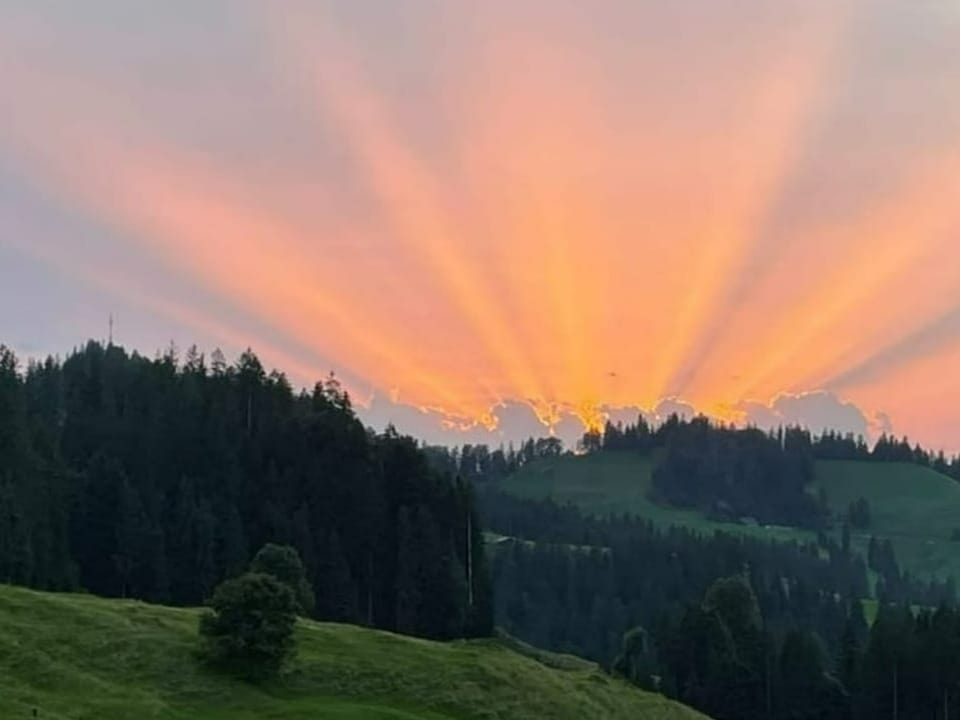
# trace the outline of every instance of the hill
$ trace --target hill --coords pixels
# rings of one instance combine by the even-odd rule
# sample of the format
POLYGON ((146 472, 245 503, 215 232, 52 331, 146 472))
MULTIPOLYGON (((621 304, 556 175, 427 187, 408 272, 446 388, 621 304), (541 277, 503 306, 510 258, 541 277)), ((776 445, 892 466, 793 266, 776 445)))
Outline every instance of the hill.
POLYGON ((34 707, 42 720, 82 719, 127 720, 132 717, 171 720, 297 720, 322 717, 328 720, 519 720, 539 718, 636 718, 654 720, 695 720, 704 716, 654 694, 644 693, 606 675, 585 661, 550 655, 515 642, 491 640, 441 644, 352 626, 301 622, 298 629, 299 655, 282 684, 260 689, 214 674, 199 666, 194 657, 198 611, 76 595, 44 593, 0 585, 0 718, 29 718, 34 707))
MULTIPOLYGON (((960 544, 951 541, 952 532, 960 526, 960 483, 926 467, 905 463, 854 461, 818 461, 812 490, 825 489, 832 513, 839 518, 851 502, 863 496, 871 506, 872 523, 869 528, 852 536, 854 548, 865 553, 871 535, 892 540, 900 565, 915 574, 960 577, 960 544)), ((627 451, 604 451, 580 456, 567 455, 539 460, 525 465, 502 482, 502 489, 522 497, 551 498, 560 503, 570 502, 590 514, 631 513, 647 518, 662 526, 680 525, 706 532, 720 530, 780 540, 815 541, 816 533, 802 529, 714 521, 698 512, 655 504, 648 499, 653 463, 650 457, 627 451)))
POLYGON ((832 510, 842 512, 852 502, 863 496, 869 502, 872 522, 870 528, 854 536, 854 543, 864 551, 871 534, 892 540, 900 565, 916 574, 960 577, 960 543, 952 541, 953 532, 960 527, 960 483, 929 468, 914 464, 842 461, 822 461, 817 464, 816 486, 825 488, 832 510))

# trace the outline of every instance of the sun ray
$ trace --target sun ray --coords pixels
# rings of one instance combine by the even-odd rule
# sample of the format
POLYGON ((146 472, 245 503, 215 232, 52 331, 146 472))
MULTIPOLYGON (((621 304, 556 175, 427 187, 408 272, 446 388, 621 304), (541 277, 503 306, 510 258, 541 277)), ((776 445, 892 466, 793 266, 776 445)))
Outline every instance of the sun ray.
POLYGON ((355 304, 346 305, 341 297, 322 290, 323 264, 303 252, 310 245, 307 233, 288 224, 279 214, 258 212, 256 202, 231 186, 225 177, 169 149, 141 142, 137 150, 119 147, 95 129, 102 121, 75 116, 74 127, 87 143, 96 137, 97 161, 91 161, 82 144, 61 132, 59 146, 46 147, 42 154, 45 181, 73 203, 78 203, 106 223, 128 232, 155 252, 157 258, 185 272, 251 315, 278 328, 302 348, 323 354, 372 382, 382 382, 384 366, 410 388, 411 395, 435 398, 454 412, 480 414, 486 406, 482 398, 464 399, 451 379, 444 383, 436 373, 422 373, 420 365, 409 359, 410 344, 390 339, 389 329, 370 315, 365 318, 355 304), (317 330, 324 326, 342 341, 336 355, 320 345, 317 330), (73 158, 68 167, 59 158, 73 158), (100 167, 110 167, 110 173, 100 173, 100 167))
POLYGON ((742 163, 739 153, 727 160, 728 177, 714 207, 708 207, 694 258, 689 291, 682 306, 655 376, 660 397, 687 391, 699 366, 710 360, 711 338, 726 323, 738 297, 739 278, 751 268, 750 258, 764 238, 761 234, 765 216, 772 211, 824 100, 828 97, 827 74, 835 69, 853 8, 852 3, 838 4, 831 13, 810 13, 815 20, 800 26, 796 32, 788 36, 773 62, 763 69, 750 86, 744 116, 733 137, 724 141, 729 148, 749 150, 749 163, 742 163))
POLYGON ((522 328, 520 334, 535 360, 534 365, 546 391, 544 405, 555 405, 563 399, 586 425, 596 424, 600 395, 602 341, 597 321, 603 314, 605 246, 583 242, 590 235, 609 236, 610 231, 595 188, 584 182, 582 176, 593 177, 597 153, 583 150, 583 137, 601 137, 602 125, 586 67, 565 63, 554 48, 525 36, 501 38, 498 52, 479 58, 471 84, 471 112, 466 112, 465 145, 462 152, 472 193, 485 208, 500 266, 509 269, 511 312, 522 328), (502 61, 522 50, 528 59, 523 72, 509 72, 502 61), (493 96, 482 78, 501 77, 493 96))
POLYGON ((960 109, 944 78, 953 73, 952 30, 917 26, 932 42, 894 68, 879 62, 898 30, 861 0, 822 5, 745 3, 743 16, 710 5, 613 3, 600 7, 538 1, 519 4, 444 4, 377 12, 339 2, 256 7, 229 49, 251 75, 224 78, 217 40, 165 77, 147 48, 125 48, 109 63, 80 43, 59 44, 56 29, 25 13, 18 31, 0 26, 0 80, 17 101, 6 108, 0 161, 53 206, 105 232, 91 244, 115 251, 116 268, 142 280, 142 289, 125 276, 123 293, 192 328, 220 321, 238 342, 249 336, 298 372, 330 366, 352 370, 363 390, 430 413, 452 427, 494 426, 497 413, 522 402, 547 427, 596 426, 622 406, 649 408, 674 395, 717 418, 743 418, 743 399, 829 388, 855 395, 868 414, 886 405, 877 388, 888 386, 892 407, 903 408, 908 391, 890 387, 890 378, 917 378, 917 367, 943 368, 955 333, 957 269, 955 189, 960 176, 956 146, 960 109), (165 80, 147 91, 140 81, 147 70, 165 80))
POLYGON ((782 115, 774 124, 780 131, 773 146, 772 162, 766 176, 768 185, 753 199, 752 212, 734 229, 740 236, 741 248, 730 267, 729 277, 719 287, 706 313, 701 328, 683 360, 675 369, 668 387, 680 395, 697 391, 699 377, 714 360, 724 334, 730 331, 731 319, 754 302, 752 292, 758 277, 772 268, 785 242, 772 240, 775 229, 773 225, 779 207, 787 201, 792 189, 789 184, 801 161, 802 154, 814 145, 815 127, 822 119, 823 111, 837 91, 830 79, 842 67, 850 63, 850 37, 862 10, 860 2, 837 3, 832 13, 822 17, 797 39, 808 49, 791 53, 781 73, 774 72, 770 83, 786 96, 779 101, 782 115), (788 84, 782 83, 781 77, 793 77, 795 81, 788 84))
POLYGON ((953 189, 958 179, 958 165, 949 153, 928 168, 905 181, 906 193, 894 203, 880 208, 870 208, 864 216, 841 227, 833 227, 826 233, 827 245, 845 251, 844 256, 836 257, 793 307, 772 324, 765 341, 757 345, 756 360, 745 380, 733 385, 732 391, 734 398, 760 394, 780 377, 799 377, 796 366, 798 359, 804 358, 807 367, 829 367, 844 350, 844 343, 826 344, 817 342, 832 327, 844 322, 856 322, 858 312, 869 311, 871 301, 881 300, 883 291, 903 270, 950 241, 945 233, 955 225, 953 189), (915 243, 905 239, 912 232, 927 239, 922 243, 915 243), (870 244, 849 241, 851 237, 871 237, 870 244), (804 351, 812 347, 818 348, 812 359, 804 351), (917 207, 925 207, 925 212, 918 214, 917 207))
MULTIPOLYGON (((225 320, 174 299, 158 295, 147 295, 142 292, 142 278, 131 277, 113 272, 97 258, 91 259, 89 255, 69 246, 52 240, 44 244, 19 241, 15 238, 7 238, 7 242, 32 257, 54 268, 64 276, 79 279, 91 286, 103 290, 195 330, 206 342, 223 343, 238 352, 253 346, 268 364, 293 374, 304 381, 323 378, 330 370, 319 363, 305 362, 301 353, 292 353, 276 345, 266 342, 261 335, 247 331, 225 320)), ((353 394, 358 394, 363 382, 351 374, 346 378, 345 387, 353 394)))
MULTIPOLYGON (((436 181, 408 144, 394 132, 378 99, 355 70, 356 64, 342 60, 350 54, 340 46, 338 56, 328 52, 318 57, 310 50, 316 47, 316 36, 308 43, 298 36, 287 36, 287 48, 295 46, 299 61, 316 83, 318 112, 334 115, 352 151, 367 170, 366 176, 388 217, 390 233, 425 261, 435 277, 446 289, 451 299, 475 329, 483 349, 495 358, 508 383, 505 390, 525 398, 543 398, 544 394, 539 381, 529 368, 521 348, 500 312, 493 295, 481 285, 468 259, 456 247, 470 232, 456 223, 443 205, 444 195, 436 181)), ((325 39, 325 48, 338 44, 322 24, 303 22, 309 26, 325 39)))
MULTIPOLYGON (((833 375, 823 382, 825 388, 843 388, 860 385, 877 379, 922 357, 936 352, 960 341, 960 305, 954 305, 934 319, 886 344, 881 350, 872 353, 857 364, 845 365, 845 369, 833 375)), ((958 290, 950 295, 956 297, 958 290)))

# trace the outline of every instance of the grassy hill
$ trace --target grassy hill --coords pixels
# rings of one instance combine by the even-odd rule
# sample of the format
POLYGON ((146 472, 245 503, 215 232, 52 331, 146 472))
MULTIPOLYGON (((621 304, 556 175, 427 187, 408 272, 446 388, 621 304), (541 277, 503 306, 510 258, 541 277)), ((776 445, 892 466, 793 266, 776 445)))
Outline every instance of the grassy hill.
POLYGON ((519 643, 495 640, 440 644, 349 626, 301 622, 298 629, 299 655, 287 677, 274 686, 258 688, 217 675, 199 666, 193 655, 196 639, 197 610, 151 606, 135 601, 104 600, 87 596, 42 593, 0 585, 0 719, 30 718, 35 707, 41 720, 318 720, 506 720, 584 718, 671 720, 695 720, 704 716, 657 696, 639 691, 604 674, 587 662, 563 656, 551 656, 519 643))
POLYGON ((842 512, 851 502, 862 496, 869 501, 872 518, 872 526, 853 540, 865 550, 870 532, 893 542, 900 564, 915 573, 960 577, 960 543, 950 541, 954 530, 960 528, 960 483, 928 468, 905 463, 870 463, 846 461, 818 462, 816 483, 827 491, 830 503, 835 512, 842 512))
MULTIPOLYGON (((865 553, 870 534, 892 540, 900 565, 917 574, 960 577, 960 544, 950 541, 953 530, 960 527, 960 483, 927 468, 909 464, 833 461, 817 462, 814 489, 823 486, 835 514, 843 514, 850 502, 862 496, 869 501, 873 522, 870 528, 852 538, 855 547, 865 553)), ((815 533, 786 527, 764 527, 712 521, 697 512, 656 505, 647 498, 653 464, 651 459, 629 452, 607 452, 535 461, 503 481, 503 489, 519 496, 537 498, 551 497, 557 501, 574 503, 587 513, 602 515, 612 512, 638 514, 664 526, 681 525, 707 532, 722 530, 781 540, 814 540, 815 533)))

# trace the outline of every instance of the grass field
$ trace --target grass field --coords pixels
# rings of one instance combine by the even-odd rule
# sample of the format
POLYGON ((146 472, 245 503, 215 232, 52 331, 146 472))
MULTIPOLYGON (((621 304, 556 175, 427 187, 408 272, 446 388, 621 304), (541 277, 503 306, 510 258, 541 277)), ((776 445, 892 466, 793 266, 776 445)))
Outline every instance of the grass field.
POLYGON ((703 532, 722 530, 781 540, 808 540, 816 536, 811 533, 787 527, 764 527, 710 520, 699 512, 656 504, 648 499, 653 463, 651 459, 631 452, 603 452, 589 455, 567 456, 530 463, 503 481, 502 489, 519 496, 531 498, 551 498, 560 503, 572 503, 587 513, 602 516, 611 513, 640 515, 662 526, 681 525, 703 532))
POLYGON ((281 682, 261 689, 217 675, 199 666, 194 656, 198 612, 76 595, 42 593, 0 585, 0 719, 30 718, 35 707, 41 720, 464 720, 603 719, 695 720, 704 716, 653 694, 643 693, 600 672, 594 665, 566 656, 553 656, 515 642, 495 640, 440 644, 349 626, 300 622, 298 630, 299 657, 281 682))
MULTIPOLYGON (((843 514, 851 501, 863 496, 870 504, 873 522, 870 528, 852 538, 855 548, 865 553, 871 534, 892 540, 900 565, 917 574, 960 577, 960 544, 949 540, 955 528, 960 528, 960 484, 930 469, 908 464, 831 461, 817 462, 815 488, 823 486, 834 513, 843 514)), ((723 530, 783 541, 816 539, 814 533, 793 528, 756 526, 712 521, 697 512, 656 505, 646 497, 651 481, 652 459, 628 452, 603 452, 584 456, 568 456, 531 463, 504 481, 503 489, 520 496, 538 498, 551 497, 559 502, 571 502, 591 514, 631 513, 646 517, 663 526, 682 525, 704 532, 723 530)))
POLYGON ((826 489, 832 506, 839 511, 861 496, 867 498, 871 508, 872 524, 870 529, 856 538, 857 544, 865 550, 871 532, 893 542, 900 565, 917 574, 960 577, 960 543, 950 541, 953 531, 960 527, 960 483, 930 469, 908 464, 888 463, 829 462, 819 464, 817 482, 826 489))

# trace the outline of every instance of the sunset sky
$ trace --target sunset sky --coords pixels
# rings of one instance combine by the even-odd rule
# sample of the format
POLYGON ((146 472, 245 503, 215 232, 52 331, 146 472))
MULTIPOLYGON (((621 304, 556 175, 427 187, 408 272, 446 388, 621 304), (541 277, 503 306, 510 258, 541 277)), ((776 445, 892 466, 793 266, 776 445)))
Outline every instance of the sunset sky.
POLYGON ((236 354, 247 346, 302 385, 334 370, 352 392, 365 419, 433 440, 493 442, 553 430, 568 439, 603 419, 685 410, 762 425, 796 422, 872 433, 891 429, 933 447, 960 452, 960 4, 955 0, 598 0, 334 0, 326 2, 215 0, 0 0, 0 339, 24 357, 66 352, 89 337, 105 338, 112 313, 117 341, 150 354, 172 342, 236 354))

